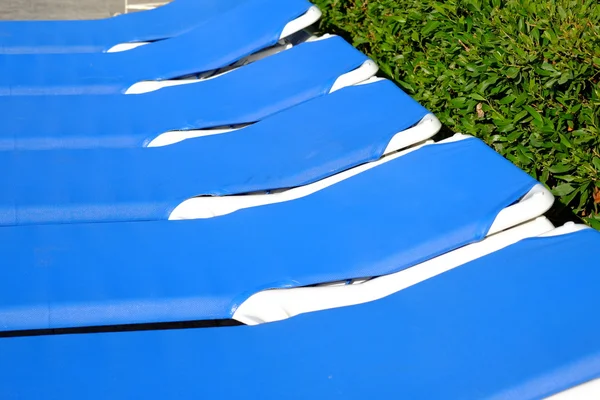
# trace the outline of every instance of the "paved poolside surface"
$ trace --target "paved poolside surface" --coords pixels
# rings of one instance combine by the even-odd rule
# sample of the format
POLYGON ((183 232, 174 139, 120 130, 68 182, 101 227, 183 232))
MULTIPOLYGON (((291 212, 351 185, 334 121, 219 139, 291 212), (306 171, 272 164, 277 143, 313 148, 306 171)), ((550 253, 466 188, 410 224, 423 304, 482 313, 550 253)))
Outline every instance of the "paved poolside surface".
POLYGON ((45 19, 89 19, 104 18, 112 16, 118 13, 123 13, 127 4, 149 3, 154 0, 0 0, 0 20, 45 19))

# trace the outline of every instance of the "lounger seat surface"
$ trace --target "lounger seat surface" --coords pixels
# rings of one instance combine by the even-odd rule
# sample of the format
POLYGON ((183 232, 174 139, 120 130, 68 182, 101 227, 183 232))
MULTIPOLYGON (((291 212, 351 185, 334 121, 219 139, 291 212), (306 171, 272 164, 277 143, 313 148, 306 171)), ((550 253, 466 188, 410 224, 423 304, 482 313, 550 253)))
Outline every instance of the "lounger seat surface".
POLYGON ((0 393, 9 398, 17 394, 22 398, 85 396, 89 398, 128 398, 141 395, 151 398, 202 396, 246 398, 340 398, 481 399, 486 398, 531 399, 544 397, 600 376, 600 322, 595 316, 599 300, 600 269, 595 268, 595 253, 586 250, 600 247, 600 234, 591 229, 563 236, 528 239, 379 300, 365 304, 303 315, 284 321, 252 327, 239 327, 66 335, 0 339, 0 368, 3 378, 0 393))
POLYGON ((81 326, 230 318, 238 305, 255 292, 269 288, 292 287, 393 273, 484 237, 499 211, 525 195, 537 182, 477 139, 471 138, 459 142, 427 146, 377 166, 308 196, 288 202, 242 210, 229 215, 205 220, 125 223, 44 225, 0 228, 1 258, 7 261, 0 270, 0 326, 4 330, 36 329, 81 326))
POLYGON ((120 15, 112 18, 93 20, 48 21, 0 21, 0 53, 12 54, 27 53, 78 53, 103 52, 120 43, 153 41, 176 36, 214 19, 218 20, 220 16, 251 0, 176 0, 166 5, 147 11, 120 15))
POLYGON ((98 94, 121 93, 136 82, 151 80, 164 80, 221 68, 257 51, 276 44, 285 25, 308 10, 311 4, 305 0, 287 0, 283 2, 268 0, 254 0, 215 20, 174 38, 149 44, 126 52, 81 54, 0 54, 0 95, 71 94, 93 93, 98 94))
POLYGON ((286 188, 305 185, 363 163, 379 159, 392 137, 420 121, 429 112, 388 80, 346 88, 332 94, 315 99, 274 115, 248 127, 232 132, 187 140, 173 145, 155 148, 65 150, 0 152, 0 169, 7 172, 0 177, 0 225, 147 220, 166 220, 174 209, 186 199, 200 195, 227 195, 286 188))
POLYGON ((0 96, 0 108, 5 111, 0 122, 0 150, 103 147, 143 147, 162 133, 173 130, 203 129, 254 122, 284 109, 329 92, 333 84, 338 77, 361 66, 368 59, 338 36, 327 39, 299 45, 213 79, 185 85, 169 87, 153 92, 136 95, 117 94, 102 96, 91 95, 65 96, 44 95, 40 96, 0 96))

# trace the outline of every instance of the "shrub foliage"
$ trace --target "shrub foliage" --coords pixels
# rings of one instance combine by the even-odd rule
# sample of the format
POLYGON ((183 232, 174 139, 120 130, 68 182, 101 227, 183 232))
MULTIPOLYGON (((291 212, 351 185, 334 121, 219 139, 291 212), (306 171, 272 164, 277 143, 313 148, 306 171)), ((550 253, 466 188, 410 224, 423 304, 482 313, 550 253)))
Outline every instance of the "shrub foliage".
POLYGON ((443 123, 452 130, 480 137, 510 160, 549 187, 562 203, 572 208, 591 225, 600 228, 600 72, 600 1, 591 0, 315 0, 316 4, 323 10, 322 30, 341 34, 378 63, 382 71, 438 116, 443 123))

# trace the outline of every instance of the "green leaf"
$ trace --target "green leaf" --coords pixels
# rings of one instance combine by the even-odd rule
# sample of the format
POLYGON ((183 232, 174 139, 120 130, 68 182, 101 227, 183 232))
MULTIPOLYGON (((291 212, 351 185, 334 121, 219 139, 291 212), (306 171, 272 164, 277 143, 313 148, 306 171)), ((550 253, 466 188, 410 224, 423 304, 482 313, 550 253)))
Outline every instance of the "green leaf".
POLYGON ((557 186, 552 190, 553 194, 560 197, 567 195, 575 190, 571 184, 565 183, 557 186))
POLYGON ((571 72, 567 72, 562 74, 558 80, 558 83, 562 85, 563 84, 564 84, 573 78, 573 76, 571 72))
POLYGON ((584 221, 589 224, 592 228, 599 230, 600 230, 600 220, 593 218, 584 218, 584 221))
POLYGON ((525 110, 515 115, 513 122, 517 122, 526 117, 529 113, 525 110))
POLYGON ((439 27, 441 23, 437 21, 429 21, 423 28, 421 31, 422 36, 426 36, 430 33, 435 30, 439 27))
POLYGON ((506 96, 497 102, 500 104, 509 104, 515 100, 516 98, 517 97, 513 95, 510 95, 506 96))
POLYGON ((552 173, 555 174, 561 174, 567 172, 568 172, 574 169, 574 166, 561 164, 556 164, 558 165, 554 165, 547 169, 552 173))
POLYGON ((552 65, 546 62, 543 62, 541 68, 544 70, 552 72, 558 72, 552 65))
POLYGON ((561 202, 566 205, 569 205, 579 193, 579 190, 573 190, 570 194, 564 195, 566 196, 561 197, 561 202))
POLYGON ((505 75, 509 78, 514 78, 518 75, 519 71, 520 70, 514 67, 511 67, 506 70, 505 75))
POLYGON ((393 74, 391 69, 390 66, 383 64, 380 66, 381 71, 387 75, 388 76, 393 77, 393 74))
POLYGON ((559 133, 560 140, 561 144, 569 148, 572 148, 573 146, 572 144, 564 135, 559 133))
POLYGON ((543 123, 543 119, 541 115, 532 107, 528 105, 524 105, 523 107, 534 119, 535 120, 541 123, 543 123))
POLYGON ((562 19, 566 19, 567 17, 567 15, 563 7, 559 6, 558 5, 557 10, 559 14, 562 19))

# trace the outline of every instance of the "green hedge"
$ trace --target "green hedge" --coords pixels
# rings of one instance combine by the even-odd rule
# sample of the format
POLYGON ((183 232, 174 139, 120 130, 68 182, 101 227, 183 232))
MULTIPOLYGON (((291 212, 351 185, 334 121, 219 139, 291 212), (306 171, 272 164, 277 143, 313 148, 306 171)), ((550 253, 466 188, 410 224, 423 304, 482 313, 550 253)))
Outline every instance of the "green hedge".
POLYGON ((324 13, 321 30, 340 34, 376 61, 383 72, 439 117, 442 122, 453 131, 471 134, 481 138, 499 152, 549 187, 557 197, 593 226, 600 228, 600 64, 600 2, 596 0, 361 0, 315 0, 324 13))

